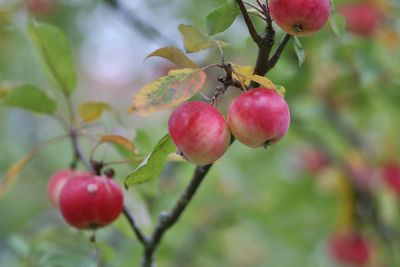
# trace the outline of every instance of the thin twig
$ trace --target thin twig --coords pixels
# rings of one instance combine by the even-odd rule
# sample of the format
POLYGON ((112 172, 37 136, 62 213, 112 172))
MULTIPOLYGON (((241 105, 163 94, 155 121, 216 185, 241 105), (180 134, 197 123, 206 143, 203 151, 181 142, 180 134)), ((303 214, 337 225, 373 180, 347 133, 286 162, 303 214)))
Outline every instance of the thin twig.
POLYGON ((154 254, 162 239, 162 238, 166 231, 176 223, 187 206, 193 197, 201 183, 212 166, 212 164, 209 165, 196 167, 193 177, 186 189, 180 197, 171 211, 166 213, 161 214, 157 225, 148 243, 145 247, 144 253, 142 261, 142 267, 152 267, 154 259, 154 254))
POLYGON ((264 13, 264 10, 261 9, 255 5, 249 2, 245 1, 243 1, 243 3, 253 8, 262 14, 264 13))
POLYGON ((94 172, 93 166, 92 165, 89 160, 87 160, 85 156, 83 154, 80 148, 77 131, 73 129, 71 129, 69 135, 72 145, 73 151, 74 157, 73 155, 73 160, 70 165, 71 168, 74 169, 76 168, 79 161, 82 162, 89 171, 94 172))
POLYGON ((285 34, 278 46, 274 54, 270 59, 266 67, 266 72, 267 72, 273 68, 276 64, 280 58, 281 55, 285 47, 288 43, 292 36, 289 34, 285 34))
POLYGON ((139 241, 145 246, 147 246, 148 242, 147 238, 146 237, 139 228, 134 219, 134 218, 126 207, 124 205, 123 212, 123 213, 130 225, 139 241))
POLYGON ((168 45, 174 45, 175 41, 165 35, 157 28, 152 26, 139 18, 133 13, 128 11, 120 4, 118 0, 105 0, 106 3, 112 8, 119 12, 146 38, 156 42, 163 46, 168 45))
POLYGON ((236 0, 242 14, 244 20, 247 26, 249 33, 256 44, 260 47, 262 43, 262 39, 260 35, 257 32, 253 23, 252 22, 250 17, 242 0, 236 0))
POLYGON ((265 21, 267 20, 266 17, 265 17, 259 13, 253 12, 247 12, 251 15, 253 15, 258 17, 265 21))

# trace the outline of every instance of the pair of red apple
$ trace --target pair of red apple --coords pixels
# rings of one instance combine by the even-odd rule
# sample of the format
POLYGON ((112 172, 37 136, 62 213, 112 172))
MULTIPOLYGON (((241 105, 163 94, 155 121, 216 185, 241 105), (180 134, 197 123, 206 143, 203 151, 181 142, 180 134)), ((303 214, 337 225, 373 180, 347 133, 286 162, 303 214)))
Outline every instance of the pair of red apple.
POLYGON ((55 207, 59 207, 63 217, 70 225, 79 229, 94 229, 108 225, 116 219, 122 211, 123 207, 123 196, 121 188, 116 182, 109 178, 104 176, 98 176, 82 171, 68 169, 56 172, 50 179, 47 188, 49 198, 55 207))
POLYGON ((224 154, 230 144, 231 134, 242 143, 250 147, 259 147, 278 142, 286 133, 288 129, 290 121, 290 115, 288 105, 282 96, 275 89, 259 88, 255 88, 242 94, 233 101, 229 108, 227 122, 219 111, 211 105, 198 101, 189 102, 180 106, 173 111, 168 122, 168 129, 171 137, 177 148, 187 160, 197 165, 206 165, 214 162, 224 154))

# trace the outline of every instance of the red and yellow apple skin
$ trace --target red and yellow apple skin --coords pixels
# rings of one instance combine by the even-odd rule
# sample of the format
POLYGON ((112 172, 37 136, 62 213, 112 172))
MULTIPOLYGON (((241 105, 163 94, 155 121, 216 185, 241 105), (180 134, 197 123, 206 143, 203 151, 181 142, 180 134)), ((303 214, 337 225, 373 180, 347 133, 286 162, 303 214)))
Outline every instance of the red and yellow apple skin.
POLYGON ((76 228, 81 229, 94 229, 105 226, 113 222, 120 214, 123 208, 123 195, 120 186, 112 179, 102 176, 97 176, 89 174, 85 174, 69 179, 61 191, 60 198, 60 210, 67 223, 76 228))
POLYGON ((355 266, 363 266, 369 262, 371 255, 371 246, 368 241, 363 238, 359 233, 353 232, 348 232, 338 232, 333 235, 329 241, 329 250, 331 255, 336 261, 340 263, 351 264, 355 266))
POLYGON ((225 120, 221 113, 214 107, 206 103, 198 101, 193 101, 184 104, 176 108, 172 113, 168 122, 168 130, 173 141, 178 149, 188 161, 200 166, 210 164, 214 162, 222 156, 229 147, 230 139, 230 133, 225 120))
POLYGON ((78 170, 67 169, 56 172, 52 175, 48 182, 47 187, 47 191, 49 199, 54 207, 58 207, 59 205, 59 196, 62 189, 69 179, 70 179, 79 175, 83 174, 83 172, 78 170))
POLYGON ((292 35, 301 36, 305 36, 310 35, 320 30, 325 24, 330 14, 331 9, 330 0, 270 0, 269 4, 269 8, 271 16, 277 25, 284 31, 292 35))
POLYGON ((347 31, 360 35, 360 36, 369 37, 373 36, 379 24, 380 16, 379 9, 378 11, 377 7, 370 3, 358 3, 354 4, 349 4, 343 5, 338 8, 339 13, 341 13, 345 18, 347 31))
POLYGON ((275 143, 282 139, 287 132, 290 124, 290 114, 288 106, 284 98, 277 92, 273 89, 261 88, 254 88, 254 89, 247 91, 236 98, 232 103, 228 111, 228 125, 233 135, 242 143, 250 147, 260 147, 275 143))

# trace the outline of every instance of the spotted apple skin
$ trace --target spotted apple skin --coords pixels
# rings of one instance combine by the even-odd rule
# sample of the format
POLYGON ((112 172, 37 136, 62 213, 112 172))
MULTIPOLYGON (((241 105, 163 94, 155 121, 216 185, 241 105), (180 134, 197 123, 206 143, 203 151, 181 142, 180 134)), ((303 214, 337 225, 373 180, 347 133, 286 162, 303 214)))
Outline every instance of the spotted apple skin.
POLYGON ((199 101, 193 101, 184 104, 176 108, 172 113, 168 122, 168 130, 173 141, 177 148, 187 160, 199 166, 211 164, 221 157, 225 153, 229 146, 230 140, 230 133, 223 115, 214 107, 206 103, 199 101))
POLYGON ((236 98, 229 107, 228 114, 228 124, 232 134, 242 143, 253 148, 264 146, 275 143, 282 139, 287 132, 290 124, 290 114, 288 106, 284 98, 277 92, 273 89, 263 88, 254 88, 254 89, 247 91, 236 98))
POLYGON ((81 229, 94 229, 105 226, 113 222, 120 214, 123 208, 123 195, 120 186, 112 179, 102 176, 97 176, 89 174, 85 174, 80 176, 69 179, 63 188, 60 195, 60 210, 67 223, 76 228, 81 229))
POLYGON ((329 17, 331 9, 330 0, 270 0, 269 7, 271 17, 280 28, 287 33, 298 36, 307 36, 319 31, 325 24, 329 17))

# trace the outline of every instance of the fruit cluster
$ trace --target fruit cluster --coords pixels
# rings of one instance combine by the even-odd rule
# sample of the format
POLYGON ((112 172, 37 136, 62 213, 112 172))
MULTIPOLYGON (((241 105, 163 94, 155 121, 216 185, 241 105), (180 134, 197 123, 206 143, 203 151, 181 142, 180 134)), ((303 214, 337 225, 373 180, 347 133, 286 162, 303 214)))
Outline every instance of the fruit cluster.
POLYGON ((55 173, 50 179, 48 185, 48 195, 53 205, 60 208, 61 213, 64 218, 70 225, 79 229, 94 229, 105 226, 113 222, 120 214, 123 208, 123 196, 121 188, 115 181, 107 177, 94 175, 81 171, 67 169, 55 173))
POLYGON ((211 164, 223 155, 229 146, 231 138, 231 134, 242 143, 250 147, 257 147, 266 146, 278 142, 286 133, 289 127, 290 119, 290 115, 288 106, 285 100, 275 89, 261 88, 254 88, 254 89, 244 92, 231 103, 228 113, 227 122, 221 113, 214 107, 203 102, 197 101, 185 103, 174 110, 171 115, 168 124, 168 129, 171 137, 177 148, 187 160, 197 165, 204 165, 211 164))

